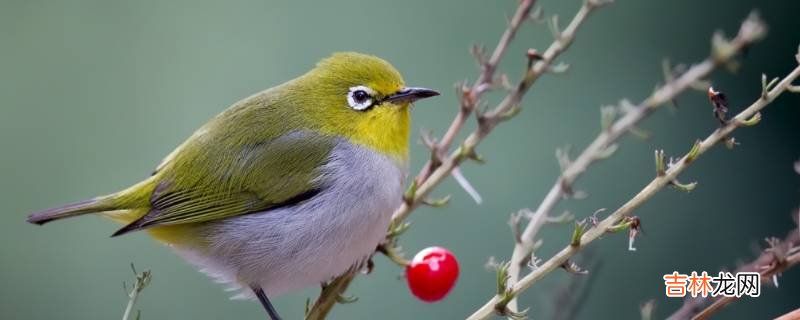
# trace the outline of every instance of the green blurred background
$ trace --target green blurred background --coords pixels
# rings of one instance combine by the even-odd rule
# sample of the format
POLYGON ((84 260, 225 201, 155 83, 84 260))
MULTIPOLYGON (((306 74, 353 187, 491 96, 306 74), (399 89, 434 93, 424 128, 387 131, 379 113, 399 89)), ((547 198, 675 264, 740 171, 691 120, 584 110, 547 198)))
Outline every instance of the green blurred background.
MULTIPOLYGON (((474 79, 477 68, 467 49, 474 43, 495 44, 516 4, 508 0, 428 1, 231 1, 1 0, 0 5, 0 291, 0 319, 119 319, 127 301, 121 282, 132 280, 129 263, 152 270, 155 278, 139 300, 144 319, 264 319, 258 303, 227 300, 229 294, 143 233, 112 239, 108 237, 118 226, 96 217, 65 221, 41 228, 23 222, 31 211, 120 189, 147 176, 160 159, 214 114, 241 98, 301 74, 333 51, 353 50, 376 54, 393 63, 411 84, 441 89, 443 96, 420 103, 413 112, 412 171, 418 169, 429 156, 417 140, 420 127, 441 134, 457 109, 452 84, 463 79, 474 79)), ((506 222, 511 212, 538 204, 559 173, 553 150, 568 143, 581 150, 599 131, 599 106, 627 98, 639 102, 661 79, 661 61, 665 56, 676 62, 694 62, 707 56, 710 34, 719 27, 733 35, 750 9, 758 8, 770 26, 768 38, 747 53, 740 73, 733 75, 721 71, 713 75, 714 85, 728 94, 734 112, 759 96, 759 74, 783 75, 793 68, 800 36, 798 1, 620 1, 592 16, 562 60, 572 65, 568 74, 544 76, 525 98, 523 114, 498 128, 478 149, 489 161, 484 165, 468 164, 462 169, 486 200, 478 206, 450 179, 434 193, 454 197, 445 209, 422 208, 413 215, 414 226, 400 241, 410 255, 431 244, 448 247, 460 258, 462 273, 456 289, 440 304, 423 304, 410 295, 398 268, 377 256, 375 273, 359 278, 348 292, 361 298, 356 304, 336 306, 331 319, 456 319, 466 317, 494 293, 494 275, 483 268, 489 255, 508 260, 513 242, 506 222)), ((800 97, 786 94, 767 109, 760 125, 735 132, 741 145, 732 151, 717 146, 681 176, 701 183, 692 194, 666 189, 636 212, 642 219, 646 235, 637 241, 638 252, 628 252, 626 235, 608 235, 591 246, 600 265, 591 272, 592 281, 577 319, 638 319, 640 305, 649 299, 657 300, 657 317, 664 317, 680 306, 681 300, 664 298, 663 273, 716 270, 753 258, 752 246, 767 236, 782 236, 794 226, 789 213, 800 204, 800 178, 791 168, 800 155, 800 97)), ((584 217, 599 208, 615 209, 653 178, 652 150, 662 148, 672 155, 687 151, 695 139, 706 135, 717 126, 703 92, 688 92, 679 99, 679 110, 662 109, 640 126, 655 134, 648 141, 626 137, 616 156, 593 167, 575 186, 589 193, 587 200, 566 200, 558 207, 584 217)), ((760 319, 774 317, 798 306, 800 271, 785 272, 780 290, 765 288, 761 297, 737 302, 719 315, 727 319, 760 319)), ((558 270, 519 299, 536 319, 551 318, 558 309, 553 296, 573 277, 558 270)), ((528 47, 543 49, 552 41, 545 25, 529 24, 522 30, 501 67, 516 80, 528 47)), ((571 226, 550 224, 541 233, 545 244, 538 255, 547 258, 567 243, 571 226)), ((306 298, 317 295, 316 288, 274 299, 286 319, 300 319, 306 298)), ((580 6, 580 0, 558 1, 541 1, 546 14, 560 14, 563 26, 580 6)))

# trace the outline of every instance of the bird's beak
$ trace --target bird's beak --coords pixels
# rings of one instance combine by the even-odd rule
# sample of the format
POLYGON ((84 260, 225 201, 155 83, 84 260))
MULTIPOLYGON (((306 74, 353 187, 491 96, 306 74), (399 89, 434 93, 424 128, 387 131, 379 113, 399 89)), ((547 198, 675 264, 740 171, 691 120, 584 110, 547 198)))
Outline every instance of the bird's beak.
POLYGON ((397 92, 386 97, 383 101, 394 103, 410 103, 420 99, 422 99, 440 95, 440 93, 434 90, 425 88, 413 87, 406 87, 397 92))

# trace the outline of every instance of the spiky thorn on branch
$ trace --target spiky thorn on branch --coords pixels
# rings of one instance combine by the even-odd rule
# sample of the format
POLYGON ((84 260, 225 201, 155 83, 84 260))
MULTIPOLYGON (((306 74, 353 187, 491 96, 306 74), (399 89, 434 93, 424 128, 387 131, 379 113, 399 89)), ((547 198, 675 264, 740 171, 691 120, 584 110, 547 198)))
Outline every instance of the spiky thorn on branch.
MULTIPOLYGON (((521 279, 510 290, 516 295, 525 290, 554 270, 562 265, 589 243, 606 233, 609 228, 649 200, 658 192, 675 180, 679 174, 685 170, 693 161, 685 161, 691 156, 695 160, 715 145, 721 142, 740 126, 738 121, 749 119, 764 108, 792 86, 792 82, 800 76, 800 66, 798 66, 776 84, 763 98, 761 97, 733 118, 731 122, 717 129, 699 143, 693 155, 687 154, 671 166, 667 168, 663 175, 656 177, 631 199, 610 215, 601 221, 596 226, 585 231, 578 241, 578 246, 572 245, 574 241, 521 279)), ((486 319, 490 317, 495 306, 500 300, 500 296, 496 295, 487 302, 487 303, 472 314, 467 320, 486 319)), ((513 259, 510 266, 514 266, 513 259)), ((800 260, 800 253, 797 259, 800 260)))
MULTIPOLYGON (((649 138, 649 133, 638 128, 637 124, 663 105, 673 100, 687 89, 707 88, 708 84, 705 78, 720 65, 730 65, 737 55, 746 48, 764 37, 766 30, 766 26, 755 13, 751 13, 742 24, 735 38, 728 40, 718 31, 713 37, 710 57, 686 70, 681 66, 673 68, 665 67, 665 76, 666 82, 640 103, 636 105, 623 98, 617 106, 607 107, 601 113, 601 131, 591 144, 585 148, 578 157, 570 161, 535 211, 520 237, 522 242, 515 246, 511 259, 512 263, 509 269, 510 282, 515 283, 519 279, 521 268, 517 267, 529 256, 530 243, 534 242, 537 233, 547 220, 550 213, 559 202, 572 192, 572 185, 587 169, 592 164, 599 160, 609 157, 618 149, 616 141, 626 134, 630 133, 641 138, 649 138)), ((510 301, 509 308, 516 309, 516 301, 510 301)), ((667 162, 663 163, 666 171, 667 162)), ((730 139, 731 144, 736 143, 730 139)))

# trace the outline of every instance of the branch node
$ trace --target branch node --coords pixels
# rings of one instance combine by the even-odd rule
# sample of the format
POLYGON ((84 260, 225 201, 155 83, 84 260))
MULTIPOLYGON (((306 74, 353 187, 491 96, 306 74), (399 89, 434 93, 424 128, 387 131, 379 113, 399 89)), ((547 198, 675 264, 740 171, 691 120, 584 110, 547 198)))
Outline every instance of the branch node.
POLYGON ((620 100, 619 105, 619 109, 622 113, 627 114, 636 110, 638 108, 631 101, 626 98, 624 98, 620 100))
POLYGON ((544 58, 536 49, 532 48, 531 48, 526 51, 527 63, 527 69, 529 70, 533 67, 534 63, 539 61, 543 59, 544 58))
POLYGON ((711 57, 718 63, 724 65, 729 72, 735 73, 740 69, 740 64, 732 58, 736 53, 738 51, 731 41, 727 39, 721 31, 716 31, 712 37, 712 50, 711 57))
MULTIPOLYGON (((672 85, 674 80, 676 76, 677 71, 672 67, 668 58, 664 58, 662 61, 662 71, 665 81, 665 86, 672 85)), ((674 108, 678 107, 677 101, 674 97, 668 100, 669 105, 674 108)), ((658 86, 657 89, 658 91, 658 86)))
POLYGON ((636 251, 636 248, 633 246, 635 238, 638 236, 641 231, 641 219, 637 216, 625 216, 620 222, 607 228, 606 231, 608 233, 616 233, 626 229, 629 229, 629 234, 628 251, 636 251))
POLYGON ((606 159, 610 157, 616 152, 618 148, 618 144, 615 143, 610 145, 599 151, 594 155, 594 159, 599 160, 601 160, 606 159))
POLYGON ((408 205, 411 205, 415 201, 416 193, 418 186, 418 184, 416 180, 412 180, 411 184, 410 185, 405 191, 403 194, 403 198, 404 202, 408 205))
POLYGON ((684 161, 687 165, 688 164, 695 160, 699 154, 700 147, 702 142, 700 139, 697 139, 690 150, 687 154, 684 161))
POLYGON ((497 288, 496 286, 497 291, 496 291, 498 295, 504 295, 508 291, 507 286, 507 282, 509 278, 508 271, 509 265, 510 267, 510 262, 500 262, 496 269, 496 280, 497 288))
POLYGON ((770 90, 778 83, 779 79, 780 78, 776 77, 767 82, 767 75, 762 73, 761 78, 761 85, 762 89, 761 98, 765 100, 767 100, 769 97, 770 90))
POLYGON ((548 21, 548 28, 550 29, 551 33, 556 41, 561 42, 563 39, 563 35, 559 26, 559 20, 558 15, 552 15, 548 21))
POLYGON ((568 211, 564 211, 563 213, 558 216, 553 217, 551 216, 546 217, 545 220, 546 223, 557 224, 565 223, 574 220, 575 216, 571 213, 568 211))
POLYGON ((599 208, 601 209, 597 209, 589 218, 590 221, 592 225, 592 227, 596 227, 598 224, 600 219, 598 218, 598 214, 607 210, 606 208, 599 208))
POLYGON ((681 191, 688 192, 686 193, 693 191, 696 187, 698 183, 697 182, 693 182, 684 184, 676 180, 673 180, 668 183, 676 189, 677 189, 681 191))
POLYGON ((451 195, 446 195, 446 196, 442 198, 434 199, 426 198, 422 200, 422 204, 423 203, 429 206, 438 208, 446 206, 449 202, 451 198, 451 195))
POLYGON ((662 61, 662 71, 664 78, 666 84, 670 84, 674 79, 675 78, 675 74, 671 65, 669 58, 663 58, 662 61))
MULTIPOLYGON (((539 268, 539 264, 543 261, 541 259, 531 254, 528 260, 527 266, 532 270, 535 270, 539 268)), ((537 242, 538 243, 542 242, 541 241, 537 242)))
POLYGON ((358 297, 352 295, 338 294, 337 299, 336 297, 336 302, 340 304, 349 304, 354 303, 358 301, 358 297))
POLYGON ((523 209, 518 211, 511 214, 508 223, 512 231, 514 238, 516 244, 522 244, 521 233, 521 228, 520 224, 522 217, 526 214, 522 211, 526 211, 529 209, 523 209))
POLYGON ((520 113, 522 109, 519 104, 516 104, 512 106, 508 110, 500 114, 497 119, 500 121, 505 121, 509 120, 514 117, 520 113))
POLYGON ((393 220, 390 224, 388 233, 387 234, 387 238, 390 239, 394 239, 398 237, 408 230, 412 223, 408 222, 403 222, 398 225, 394 225, 396 224, 393 220))
POLYGON ((608 131, 613 123, 617 116, 617 107, 613 106, 600 106, 601 116, 601 129, 604 131, 608 131))
POLYGON ((496 279, 497 283, 496 293, 499 300, 494 306, 494 310, 498 315, 508 317, 512 319, 527 319, 528 309, 517 312, 512 311, 507 307, 508 303, 516 297, 516 294, 513 289, 508 286, 509 275, 508 274, 508 269, 510 265, 510 262, 499 263, 496 269, 496 279))
POLYGON ((500 88, 504 90, 508 93, 510 93, 514 88, 510 80, 507 75, 508 74, 502 73, 492 82, 494 83, 496 88, 500 88))
POLYGON ((564 173, 567 169, 571 165, 572 161, 570 158, 571 145, 566 145, 555 150, 555 156, 559 165, 561 172, 564 173))
POLYGON ((641 140, 646 140, 650 138, 651 134, 649 131, 639 128, 636 126, 631 126, 628 130, 629 132, 638 138, 643 139, 641 140))
POLYGON ((735 146, 740 144, 734 139, 736 138, 733 137, 725 137, 724 142, 726 148, 730 150, 734 149, 735 146))
POLYGON ((664 176, 666 172, 666 162, 664 153, 663 149, 659 150, 655 150, 655 164, 657 175, 658 176, 664 176))
POLYGON ((392 243, 383 243, 378 246, 376 251, 383 253, 389 260, 401 267, 406 267, 411 263, 406 259, 404 258, 402 252, 402 248, 398 246, 392 240, 392 243))
POLYGON ((800 45, 798 45, 798 52, 795 56, 797 63, 800 64, 800 45))
POLYGON ((436 138, 433 137, 433 133, 432 130, 420 129, 420 131, 421 141, 424 146, 431 151, 435 151, 437 147, 437 142, 436 138))
POLYGON ((739 31, 738 37, 744 39, 747 43, 751 43, 762 39, 766 36, 767 30, 767 26, 765 22, 761 19, 759 13, 755 10, 750 12, 748 16, 742 24, 739 31))
POLYGON ((561 74, 566 73, 569 69, 570 65, 562 62, 557 63, 559 64, 553 65, 548 65, 546 71, 553 74, 561 74))
POLYGON ((472 46, 471 45, 470 52, 473 56, 481 68, 483 70, 487 67, 488 61, 485 45, 480 45, 476 44, 472 46))
POLYGON ((529 20, 535 23, 543 23, 545 22, 543 18, 543 11, 542 7, 535 7, 528 17, 529 20))
POLYGON ((311 309, 311 298, 309 297, 307 297, 305 301, 305 305, 304 312, 305 317, 308 317, 309 314, 311 309))
POLYGON ((578 221, 575 222, 575 227, 572 234, 570 244, 571 247, 579 247, 581 244, 581 239, 587 230, 588 229, 587 224, 585 219, 578 221))
POLYGON ((713 107, 713 112, 714 116, 719 122, 721 127, 727 124, 726 115, 728 111, 728 102, 725 94, 719 91, 716 91, 713 87, 709 86, 707 92, 709 100, 713 107))
POLYGON ((581 268, 575 263, 568 259, 560 266, 562 268, 569 273, 581 275, 586 275, 590 272, 581 268))
POLYGON ((755 113, 750 119, 744 120, 738 120, 737 123, 740 126, 744 126, 748 127, 753 126, 759 123, 760 122, 762 117, 760 112, 755 113))

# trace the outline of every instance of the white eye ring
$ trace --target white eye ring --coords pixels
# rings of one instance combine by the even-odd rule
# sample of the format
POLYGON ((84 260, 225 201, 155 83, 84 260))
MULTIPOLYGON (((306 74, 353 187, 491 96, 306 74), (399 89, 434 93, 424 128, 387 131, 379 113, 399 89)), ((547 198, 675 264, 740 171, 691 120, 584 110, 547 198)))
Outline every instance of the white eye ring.
POLYGON ((364 110, 372 106, 374 97, 376 93, 374 90, 368 87, 359 85, 359 86, 350 87, 347 96, 347 100, 350 107, 355 110, 359 111, 364 110))

